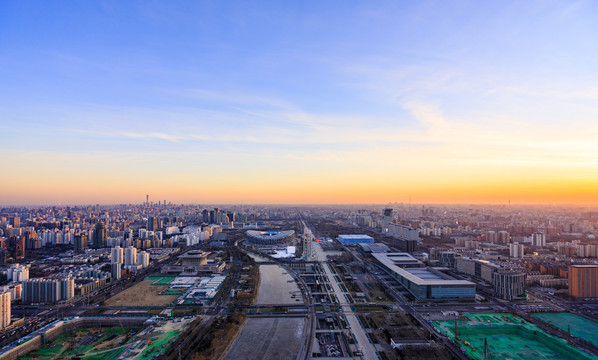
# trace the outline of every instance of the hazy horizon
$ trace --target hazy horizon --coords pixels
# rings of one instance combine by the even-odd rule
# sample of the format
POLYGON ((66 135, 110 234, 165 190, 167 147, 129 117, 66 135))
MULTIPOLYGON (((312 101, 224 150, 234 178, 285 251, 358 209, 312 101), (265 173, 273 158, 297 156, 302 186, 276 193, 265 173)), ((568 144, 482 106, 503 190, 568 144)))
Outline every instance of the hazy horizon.
MULTIPOLYGON (((232 202, 228 203, 224 202, 167 202, 168 206, 200 206, 204 207, 221 206, 273 206, 304 207, 317 206, 332 207, 357 206, 380 207, 391 206, 413 207, 426 206, 455 206, 460 207, 471 206, 475 206, 486 207, 484 206, 509 207, 531 207, 544 206, 564 208, 597 208, 598 204, 551 203, 451 203, 437 203, 433 202, 425 203, 412 203, 398 202, 376 203, 273 203, 254 203, 232 202)), ((138 202, 121 202, 119 203, 44 203, 0 204, 0 207, 6 208, 33 207, 46 207, 61 206, 59 207, 74 206, 86 207, 93 206, 104 206, 109 207, 113 206, 132 205, 144 206, 146 203, 138 202)), ((162 206, 162 202, 159 203, 153 202, 153 206, 162 206)))

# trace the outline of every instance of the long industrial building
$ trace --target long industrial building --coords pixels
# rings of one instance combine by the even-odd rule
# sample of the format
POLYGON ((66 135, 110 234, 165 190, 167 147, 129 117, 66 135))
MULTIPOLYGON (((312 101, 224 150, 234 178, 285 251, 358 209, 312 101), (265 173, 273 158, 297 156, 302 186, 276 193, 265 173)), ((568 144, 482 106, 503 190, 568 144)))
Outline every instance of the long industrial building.
POLYGON ((475 284, 465 280, 459 280, 452 277, 433 268, 427 267, 422 263, 407 253, 375 253, 371 255, 386 269, 389 274, 399 282, 418 300, 474 300, 476 294, 475 289, 475 284))

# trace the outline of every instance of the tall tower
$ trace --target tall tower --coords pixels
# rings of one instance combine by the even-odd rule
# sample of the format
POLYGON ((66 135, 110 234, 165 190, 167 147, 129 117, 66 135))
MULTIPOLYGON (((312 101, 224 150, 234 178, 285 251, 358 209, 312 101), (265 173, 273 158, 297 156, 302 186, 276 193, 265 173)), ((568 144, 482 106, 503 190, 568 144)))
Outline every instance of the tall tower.
POLYGON ((2 292, 0 295, 0 329, 4 329, 10 324, 11 320, 11 292, 2 292))
POLYGON ((389 226, 391 222, 393 209, 389 208, 387 208, 383 210, 382 230, 383 233, 388 233, 389 231, 389 226))
POLYGON ((93 247, 96 249, 106 247, 107 243, 107 230, 103 222, 102 223, 101 221, 96 224, 94 233, 93 234, 94 239, 93 243, 93 247))
POLYGON ((146 197, 146 205, 149 205, 149 194, 147 194, 146 197))
POLYGON ((83 251, 88 248, 88 238, 87 234, 83 233, 79 233, 81 234, 76 234, 74 237, 74 250, 77 251, 83 251))

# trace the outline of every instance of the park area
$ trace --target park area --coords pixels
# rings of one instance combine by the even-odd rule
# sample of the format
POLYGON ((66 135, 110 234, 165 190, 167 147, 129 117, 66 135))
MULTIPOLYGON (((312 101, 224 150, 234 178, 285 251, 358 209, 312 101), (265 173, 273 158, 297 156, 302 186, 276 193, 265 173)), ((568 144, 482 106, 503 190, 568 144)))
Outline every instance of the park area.
POLYGON ((140 306, 167 306, 180 296, 180 292, 168 292, 169 284, 173 277, 148 277, 136 285, 135 285, 119 293, 105 301, 104 305, 107 306, 117 307, 140 306))
POLYGON ((499 359, 527 360, 532 359, 551 359, 588 360, 597 358, 569 345, 566 341, 547 334, 534 324, 529 323, 518 317, 511 314, 501 313, 478 313, 474 314, 464 314, 457 320, 457 324, 453 321, 434 321, 432 325, 458 345, 470 359, 482 359, 486 358, 499 359), (486 344, 486 357, 484 357, 484 344, 486 344))

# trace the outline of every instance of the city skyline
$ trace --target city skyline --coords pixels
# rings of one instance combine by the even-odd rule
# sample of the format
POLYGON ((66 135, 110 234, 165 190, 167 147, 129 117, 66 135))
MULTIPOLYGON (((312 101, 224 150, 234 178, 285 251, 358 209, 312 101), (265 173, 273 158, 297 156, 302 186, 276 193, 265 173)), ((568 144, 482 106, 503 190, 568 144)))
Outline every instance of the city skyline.
POLYGON ((598 89, 596 4, 592 2, 464 2, 368 3, 364 2, 288 3, 264 2, 248 4, 105 2, 79 4, 12 2, 0 3, 0 96, 1 156, 0 205, 89 204, 141 203, 145 197, 177 203, 214 203, 329 204, 371 203, 560 204, 598 205, 598 106, 598 89))

